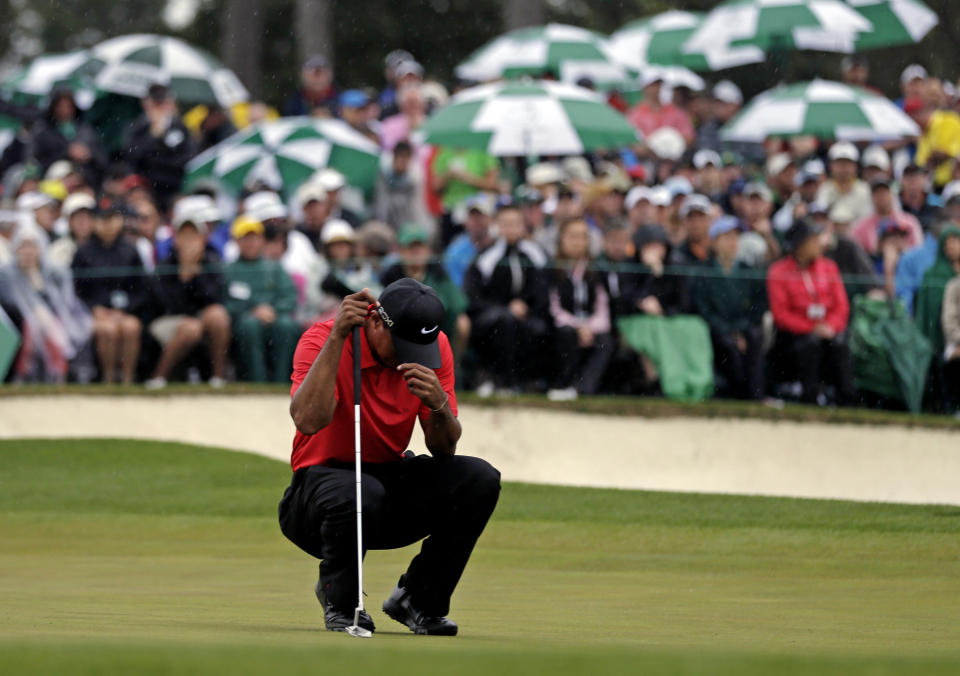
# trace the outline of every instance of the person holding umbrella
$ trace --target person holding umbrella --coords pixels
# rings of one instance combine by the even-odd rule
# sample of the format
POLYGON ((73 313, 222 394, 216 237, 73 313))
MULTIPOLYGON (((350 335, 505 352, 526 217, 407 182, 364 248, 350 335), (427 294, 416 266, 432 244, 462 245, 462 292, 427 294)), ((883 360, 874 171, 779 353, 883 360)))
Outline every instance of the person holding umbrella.
POLYGON ((293 365, 290 413, 297 428, 291 459, 294 476, 278 507, 282 533, 304 551, 320 559, 320 576, 315 589, 329 631, 344 631, 356 625, 373 632, 373 620, 364 612, 354 613, 359 574, 354 459, 354 344, 359 344, 361 399, 360 429, 363 550, 401 548, 426 537, 420 550, 383 606, 384 612, 418 634, 456 635, 458 626, 447 617, 451 597, 475 545, 498 501, 500 473, 482 459, 455 455, 462 428, 457 416, 453 356, 447 336, 440 330, 445 308, 434 290, 412 279, 403 278, 388 286, 377 301, 367 288, 343 298, 334 319, 315 324, 300 339, 293 365), (407 449, 415 421, 419 420, 430 455, 415 456, 407 449), (358 342, 348 341, 354 327, 361 327, 358 342))

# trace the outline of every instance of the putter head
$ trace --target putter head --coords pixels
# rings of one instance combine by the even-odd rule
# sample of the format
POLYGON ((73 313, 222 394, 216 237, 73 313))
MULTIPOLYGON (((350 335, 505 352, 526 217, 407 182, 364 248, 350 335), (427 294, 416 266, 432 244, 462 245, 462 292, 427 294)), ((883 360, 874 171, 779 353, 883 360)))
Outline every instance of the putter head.
POLYGON ((367 638, 372 638, 372 632, 360 626, 359 625, 359 615, 361 611, 360 607, 355 608, 354 623, 346 628, 346 633, 354 637, 367 638))

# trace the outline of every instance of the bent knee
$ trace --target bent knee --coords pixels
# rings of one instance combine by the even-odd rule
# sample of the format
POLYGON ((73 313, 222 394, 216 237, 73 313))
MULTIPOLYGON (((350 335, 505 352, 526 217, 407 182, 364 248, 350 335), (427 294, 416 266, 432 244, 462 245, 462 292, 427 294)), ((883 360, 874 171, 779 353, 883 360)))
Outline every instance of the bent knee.
POLYGON ((480 458, 469 456, 455 456, 468 480, 468 484, 472 486, 476 494, 482 494, 499 492, 501 483, 501 473, 488 462, 480 458))

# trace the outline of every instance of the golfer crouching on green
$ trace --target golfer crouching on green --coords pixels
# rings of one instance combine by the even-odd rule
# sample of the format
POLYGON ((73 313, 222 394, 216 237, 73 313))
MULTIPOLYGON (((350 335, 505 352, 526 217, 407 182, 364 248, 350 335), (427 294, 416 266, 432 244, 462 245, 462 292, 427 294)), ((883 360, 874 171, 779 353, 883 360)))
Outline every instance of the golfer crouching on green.
MULTIPOLYGON (((435 290, 406 277, 387 286, 378 301, 366 289, 343 299, 335 319, 314 324, 300 338, 293 363, 290 413, 297 428, 291 459, 293 478, 278 507, 282 533, 304 551, 321 560, 315 592, 323 610, 327 631, 344 631, 353 624, 359 577, 356 481, 354 465, 353 347, 349 338, 355 325, 360 329, 362 545, 364 549, 393 549, 427 538, 383 606, 384 613, 419 634, 456 635, 458 626, 448 618, 450 599, 476 543, 496 505, 500 488, 500 473, 483 459, 454 455, 461 433, 454 388, 454 361, 448 338, 439 328, 445 310, 435 290), (417 456, 407 450, 415 421, 419 419, 430 455, 417 456)), ((374 632, 372 618, 360 611, 358 626, 374 632)))

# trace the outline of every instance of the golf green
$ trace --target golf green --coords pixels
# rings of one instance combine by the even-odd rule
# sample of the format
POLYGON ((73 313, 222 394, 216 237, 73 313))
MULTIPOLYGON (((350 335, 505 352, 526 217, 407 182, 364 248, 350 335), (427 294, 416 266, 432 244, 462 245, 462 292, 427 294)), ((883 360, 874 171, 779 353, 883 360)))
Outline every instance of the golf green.
POLYGON ((0 661, 4 673, 271 674, 288 673, 505 674, 956 674, 960 661, 960 508, 601 490, 505 484, 497 512, 481 540, 455 596, 451 615, 462 627, 459 638, 416 637, 378 611, 415 549, 369 553, 365 566, 367 602, 379 631, 371 641, 321 631, 322 617, 312 591, 317 564, 282 537, 276 523, 276 504, 290 476, 286 465, 248 454, 175 444, 119 440, 0 441, 0 661))

